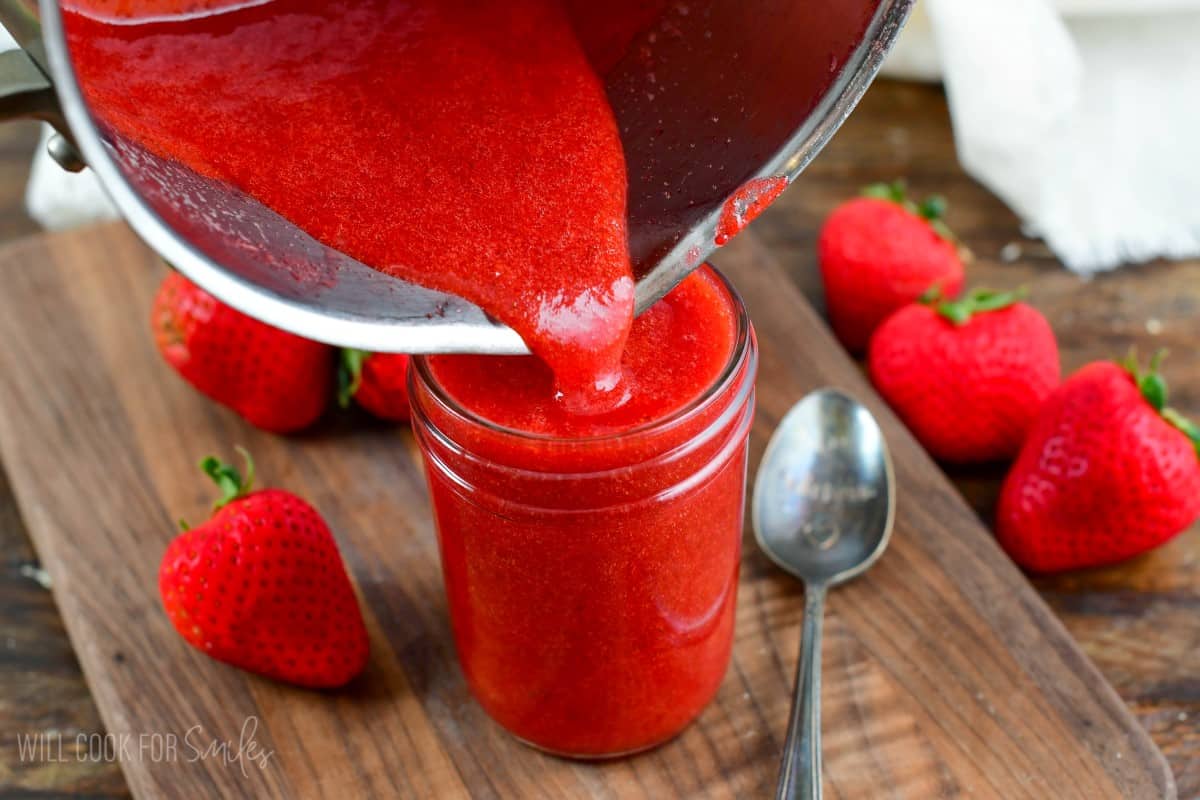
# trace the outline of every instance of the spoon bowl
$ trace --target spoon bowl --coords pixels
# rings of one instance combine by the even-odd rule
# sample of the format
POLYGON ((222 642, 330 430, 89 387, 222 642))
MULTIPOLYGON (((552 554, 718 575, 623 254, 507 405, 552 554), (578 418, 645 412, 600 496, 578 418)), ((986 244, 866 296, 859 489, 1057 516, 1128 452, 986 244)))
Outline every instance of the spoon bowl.
POLYGON ((818 800, 822 797, 820 740, 821 634, 826 589, 860 575, 878 559, 888 544, 894 520, 895 480, 889 453, 876 419, 857 401, 836 389, 822 389, 805 397, 786 414, 769 442, 758 472, 752 503, 753 526, 758 544, 771 560, 805 584, 805 612, 794 696, 777 793, 778 800, 818 800))
POLYGON ((835 389, 823 389, 809 394, 786 414, 770 440, 757 475, 752 505, 753 528, 760 548, 781 568, 807 583, 838 584, 860 575, 881 555, 889 539, 893 523, 895 483, 889 454, 878 423, 867 409, 851 397, 835 389))

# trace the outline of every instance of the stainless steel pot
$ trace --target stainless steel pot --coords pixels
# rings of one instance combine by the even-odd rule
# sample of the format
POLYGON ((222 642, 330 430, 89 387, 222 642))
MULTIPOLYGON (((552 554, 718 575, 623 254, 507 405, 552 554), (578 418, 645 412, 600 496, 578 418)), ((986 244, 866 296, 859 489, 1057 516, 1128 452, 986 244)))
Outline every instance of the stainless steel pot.
MULTIPOLYGON (((639 312, 664 294, 713 251, 722 206, 747 181, 783 175, 792 181, 810 162, 853 109, 874 76, 915 0, 694 0, 668 9, 672 36, 648 36, 637 46, 653 58, 626 57, 603 77, 621 129, 629 172, 630 246, 635 266, 639 312), (656 90, 652 99, 645 90, 649 60, 654 64, 656 90)), ((478 308, 460 299, 385 276, 316 241, 295 226, 239 192, 102 132, 85 104, 72 67, 57 0, 39 0, 36 14, 31 0, 0 0, 0 18, 24 49, 0 55, 0 117, 31 116, 51 122, 60 134, 51 141, 51 152, 66 169, 89 165, 133 229, 159 254, 221 300, 254 317, 312 339, 375 351, 522 353, 527 349, 513 330, 490 321, 478 308)))

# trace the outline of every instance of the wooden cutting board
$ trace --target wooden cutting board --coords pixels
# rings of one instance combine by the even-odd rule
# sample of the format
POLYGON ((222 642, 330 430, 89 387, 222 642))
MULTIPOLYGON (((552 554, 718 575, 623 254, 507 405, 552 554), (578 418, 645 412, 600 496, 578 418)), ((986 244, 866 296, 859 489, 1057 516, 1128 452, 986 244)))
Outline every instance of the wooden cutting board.
MULTIPOLYGON (((356 414, 334 415, 312 433, 288 439, 259 433, 195 393, 159 361, 147 331, 147 308, 164 268, 123 226, 112 225, 21 241, 0 252, 0 453, 105 723, 125 748, 121 765, 139 797, 517 798, 766 797, 773 791, 798 649, 803 592, 757 551, 747 530, 733 662, 715 703, 675 742, 638 757, 595 766, 542 756, 507 737, 470 698, 454 658, 435 541, 416 449, 408 430, 376 424, 356 414), (263 482, 293 489, 313 501, 331 523, 364 601, 374 651, 367 673, 345 691, 327 694, 293 689, 212 662, 183 643, 160 610, 156 586, 157 563, 179 517, 203 519, 212 492, 194 465, 208 452, 229 456, 236 442, 254 452, 263 482), (236 760, 240 736, 257 748, 236 760)), ((868 576, 831 594, 824 655, 825 789, 829 798, 1174 798, 1167 764, 1129 713, 935 466, 884 406, 751 232, 720 253, 717 261, 744 294, 760 336, 762 358, 751 468, 778 419, 802 394, 821 385, 836 384, 863 398, 880 417, 898 468, 899 505, 892 547, 868 576)))

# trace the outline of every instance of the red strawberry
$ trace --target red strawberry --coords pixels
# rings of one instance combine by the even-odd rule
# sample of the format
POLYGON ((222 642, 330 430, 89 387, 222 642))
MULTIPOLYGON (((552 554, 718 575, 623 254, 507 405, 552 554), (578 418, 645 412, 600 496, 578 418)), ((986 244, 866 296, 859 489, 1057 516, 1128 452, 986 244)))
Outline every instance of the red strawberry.
POLYGON ((1166 406, 1166 383, 1158 372, 1158 357, 1146 375, 1134 363, 1125 367, 1105 362, 1086 365, 1049 397, 1004 485, 998 507, 997 538, 1016 563, 1032 571, 1048 572, 1116 563, 1159 546, 1189 526, 1200 514, 1200 428, 1166 406))
POLYGON ((361 350, 343 349, 339 374, 339 402, 343 408, 348 407, 351 398, 372 415, 385 420, 406 421, 410 418, 410 409, 407 384, 410 356, 403 354, 372 354, 361 350))
POLYGON ((832 328, 844 346, 853 352, 863 351, 876 327, 895 310, 915 301, 934 286, 946 297, 957 296, 964 281, 964 269, 957 243, 941 220, 945 201, 933 196, 919 206, 906 199, 902 182, 891 185, 876 185, 864 191, 865 196, 842 204, 827 218, 820 233, 818 245, 819 261, 824 283, 827 309, 832 328))
POLYGON ((245 482, 234 468, 209 457, 201 465, 224 492, 210 521, 178 536, 168 547, 160 566, 159 585, 165 609, 175 628, 188 642, 211 657, 249 671, 301 686, 320 688, 342 686, 363 670, 369 654, 368 638, 357 600, 332 535, 319 514, 308 504, 289 492, 273 489, 250 492, 254 466, 243 450, 248 465, 245 482))
POLYGON ((234 310, 174 271, 163 282, 154 301, 151 320, 157 346, 168 363, 195 388, 217 402, 231 408, 258 428, 284 434, 304 428, 323 415, 335 380, 332 348, 272 327, 234 310))
POLYGON ((873 384, 933 456, 946 461, 962 463, 990 461, 1015 457, 1045 398, 1060 382, 1058 346, 1048 322, 1036 309, 1018 301, 1017 294, 976 290, 962 300, 909 305, 894 313, 876 331, 869 344, 868 371, 873 384))

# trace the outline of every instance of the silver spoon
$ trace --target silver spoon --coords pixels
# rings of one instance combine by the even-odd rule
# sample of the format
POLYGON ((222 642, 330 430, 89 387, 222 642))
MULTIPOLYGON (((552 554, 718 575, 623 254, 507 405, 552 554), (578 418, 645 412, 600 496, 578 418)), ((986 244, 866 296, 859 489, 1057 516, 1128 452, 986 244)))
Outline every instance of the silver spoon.
POLYGON ((757 475, 752 507, 753 526, 758 543, 770 559, 806 584, 802 641, 791 714, 776 797, 780 800, 818 800, 822 797, 820 715, 822 625, 826 590, 860 575, 879 558, 888 543, 894 520, 895 484, 890 457, 880 427, 870 412, 857 401, 836 389, 823 389, 809 394, 789 411, 770 440, 757 475))

